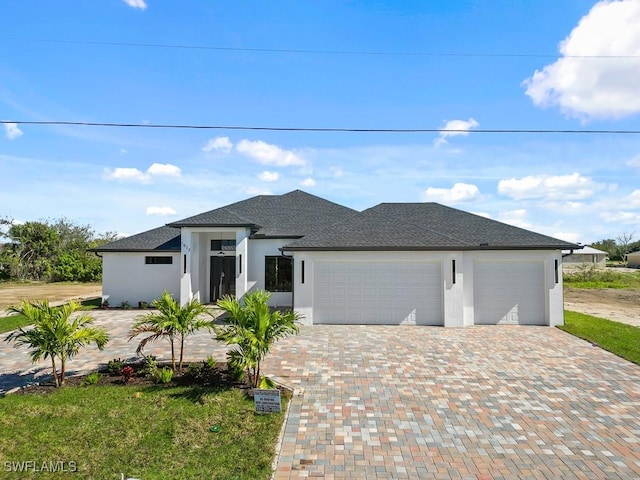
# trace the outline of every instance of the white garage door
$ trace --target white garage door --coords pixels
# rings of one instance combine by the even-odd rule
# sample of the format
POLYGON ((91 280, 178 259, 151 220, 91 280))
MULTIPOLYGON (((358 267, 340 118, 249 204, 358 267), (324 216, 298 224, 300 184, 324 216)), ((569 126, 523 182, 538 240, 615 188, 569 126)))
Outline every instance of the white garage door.
POLYGON ((547 324, 546 318, 544 272, 544 262, 487 262, 477 261, 474 266, 474 324, 516 324, 539 325, 547 324))
POLYGON ((439 262, 399 262, 363 261, 361 262, 315 262, 314 267, 314 300, 313 321, 317 324, 398 324, 443 325, 441 266, 439 262))

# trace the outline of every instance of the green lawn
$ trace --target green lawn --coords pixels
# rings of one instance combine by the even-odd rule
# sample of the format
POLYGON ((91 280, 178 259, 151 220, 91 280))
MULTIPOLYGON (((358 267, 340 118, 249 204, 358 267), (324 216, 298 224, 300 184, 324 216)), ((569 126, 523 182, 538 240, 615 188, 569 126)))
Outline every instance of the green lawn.
POLYGON ((565 311, 565 325, 557 327, 576 336, 596 344, 600 347, 632 362, 640 365, 640 328, 633 326, 571 311, 565 311))
POLYGON ((267 479, 270 475, 275 443, 283 421, 283 414, 258 415, 254 413, 254 402, 237 389, 214 390, 201 387, 86 386, 82 387, 64 387, 48 395, 11 395, 0 398, 0 463, 3 479, 121 479, 121 474, 145 480, 174 478, 187 479, 267 479), (39 468, 42 462, 53 462, 68 469, 77 468, 77 472, 55 473, 33 472, 9 473, 5 462, 18 462, 33 460, 39 468))

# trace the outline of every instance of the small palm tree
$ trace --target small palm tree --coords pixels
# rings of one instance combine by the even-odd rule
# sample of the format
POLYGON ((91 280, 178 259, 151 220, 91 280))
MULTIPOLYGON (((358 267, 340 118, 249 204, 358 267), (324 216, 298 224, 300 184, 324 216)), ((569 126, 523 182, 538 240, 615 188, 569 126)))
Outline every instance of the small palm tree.
POLYGON ((186 338, 202 328, 210 328, 211 322, 207 319, 199 317, 206 312, 206 306, 194 299, 182 306, 173 298, 169 292, 165 291, 162 295, 151 304, 159 311, 139 317, 134 324, 129 336, 129 340, 143 333, 151 333, 140 342, 135 353, 140 354, 148 343, 164 338, 169 340, 171 347, 172 370, 176 369, 175 339, 179 338, 180 346, 179 368, 182 370, 184 354, 184 343, 186 338))
POLYGON ((244 305, 237 299, 230 296, 226 296, 218 300, 217 304, 227 315, 228 324, 220 327, 215 327, 216 339, 224 342, 228 345, 236 345, 236 348, 228 352, 228 360, 231 365, 245 370, 251 385, 255 389, 260 383, 260 364, 272 346, 278 339, 298 333, 298 321, 301 317, 298 313, 291 311, 284 312, 276 311, 272 312, 268 305, 270 293, 263 291, 256 291, 246 294, 243 299, 244 305))
POLYGON ((51 358, 53 375, 56 387, 64 385, 66 378, 66 362, 79 353, 80 348, 95 343, 98 349, 102 350, 109 340, 109 335, 103 328, 93 327, 94 319, 85 313, 71 318, 72 314, 82 306, 78 303, 72 302, 60 307, 51 307, 47 300, 38 302, 22 302, 20 307, 11 307, 11 311, 21 314, 31 321, 34 327, 26 329, 21 328, 11 333, 4 340, 8 342, 14 342, 16 349, 20 346, 26 346, 31 349, 31 358, 34 363, 42 359, 51 358), (60 374, 58 375, 56 359, 60 361, 60 374))

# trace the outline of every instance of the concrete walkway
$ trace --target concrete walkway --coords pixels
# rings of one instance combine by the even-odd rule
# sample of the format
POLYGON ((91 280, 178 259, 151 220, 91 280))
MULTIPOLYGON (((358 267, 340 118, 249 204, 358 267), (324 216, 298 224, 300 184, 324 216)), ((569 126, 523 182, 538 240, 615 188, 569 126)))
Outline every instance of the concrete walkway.
MULTIPOLYGON (((640 479, 640 368, 559 330, 546 327, 493 326, 450 329, 431 327, 361 326, 304 326, 299 336, 279 342, 267 360, 263 370, 305 390, 292 400, 275 476, 278 480, 309 477, 332 479, 357 478, 405 478, 485 480, 516 479, 640 479)), ((126 342, 126 333, 138 312, 94 311, 98 323, 107 326, 114 337, 105 352, 86 351, 70 362, 70 369, 88 371, 115 357, 127 358, 133 356, 137 342, 126 342)), ((0 343, 0 389, 33 380, 33 374, 20 375, 32 367, 25 351, 0 343)), ((202 359, 211 354, 222 361, 226 351, 209 334, 203 332, 191 338, 187 349, 188 359, 202 359)), ((166 355, 167 348, 161 343, 148 350, 150 354, 166 355)), ((36 365, 36 377, 48 364, 36 365)))

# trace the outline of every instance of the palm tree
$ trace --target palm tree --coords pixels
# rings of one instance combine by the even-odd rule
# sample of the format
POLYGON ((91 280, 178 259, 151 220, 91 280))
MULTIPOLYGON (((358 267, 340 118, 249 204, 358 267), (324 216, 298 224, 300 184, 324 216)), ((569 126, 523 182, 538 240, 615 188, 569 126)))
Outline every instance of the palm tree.
POLYGON ((11 311, 21 314, 31 321, 33 327, 26 330, 22 328, 12 332, 4 340, 8 342, 14 342, 16 349, 20 346, 26 346, 31 349, 31 358, 34 363, 42 359, 51 358, 53 375, 56 388, 64 384, 66 379, 66 362, 79 353, 81 347, 95 343, 98 349, 102 350, 109 340, 109 335, 103 328, 93 327, 94 319, 86 314, 77 315, 72 320, 71 315, 81 307, 80 303, 72 302, 60 307, 51 307, 47 300, 37 302, 22 302, 20 307, 10 307, 11 311), (57 370, 56 359, 60 360, 60 376, 57 370))
POLYGON ((215 327, 216 339, 224 342, 228 345, 237 345, 236 349, 230 350, 227 355, 230 364, 246 371, 252 388, 256 388, 260 382, 260 364, 274 343, 281 338, 298 333, 299 329, 297 321, 302 317, 297 313, 292 311, 281 312, 277 311, 271 311, 268 305, 270 293, 263 291, 255 291, 243 296, 243 306, 237 298, 226 296, 218 300, 217 304, 227 315, 228 324, 221 327, 215 327))
POLYGON ((171 352, 172 370, 176 369, 175 342, 177 336, 180 340, 180 349, 179 368, 182 370, 184 354, 184 343, 186 338, 202 328, 209 328, 211 323, 208 319, 198 317, 206 311, 206 306, 194 299, 182 306, 173 298, 169 292, 165 291, 162 296, 155 300, 152 304, 159 312, 152 312, 137 319, 129 335, 129 340, 143 333, 152 333, 139 342, 136 353, 140 355, 147 344, 162 338, 168 339, 171 346, 171 352))

